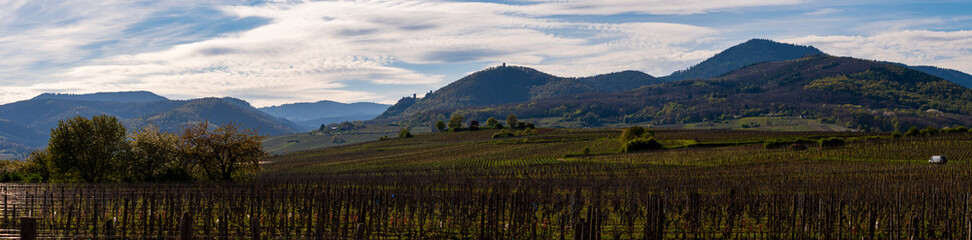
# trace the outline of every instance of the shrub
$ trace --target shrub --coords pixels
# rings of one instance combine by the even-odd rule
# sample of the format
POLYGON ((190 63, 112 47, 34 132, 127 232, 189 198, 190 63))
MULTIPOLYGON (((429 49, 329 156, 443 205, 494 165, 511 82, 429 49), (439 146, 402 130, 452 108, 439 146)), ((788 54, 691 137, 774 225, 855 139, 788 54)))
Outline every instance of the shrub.
POLYGON ((846 141, 842 138, 836 137, 832 137, 830 138, 820 139, 818 144, 822 147, 826 147, 831 148, 839 147, 845 145, 846 141))
POLYGON ((647 129, 640 126, 633 126, 626 128, 622 131, 621 138, 622 142, 627 142, 639 138, 643 138, 652 137, 655 135, 651 131, 647 129))
POLYGON ((591 150, 592 151, 590 147, 584 147, 582 150, 582 154, 586 156, 591 154, 591 150))
POLYGON ((962 133, 967 132, 970 130, 966 127, 962 126, 959 126, 955 127, 944 129, 944 132, 949 133, 962 133))
POLYGON ((902 136, 903 135, 899 132, 895 132, 891 134, 891 137, 894 138, 901 138, 902 136))
POLYGON ((624 152, 629 152, 647 150, 651 150, 660 149, 663 147, 653 136, 648 138, 640 138, 634 139, 625 143, 622 150, 624 152))
POLYGON ((333 135, 330 142, 333 143, 342 143, 346 142, 342 137, 338 135, 333 135))
POLYGON ((498 132, 494 134, 493 134, 492 138, 503 138, 514 137, 515 135, 515 134, 509 131, 505 130, 502 130, 498 132))
POLYGON ((921 134, 920 130, 916 127, 912 126, 904 135, 904 136, 913 137, 918 136, 921 134))
POLYGON ((478 129, 480 125, 478 121, 474 120, 472 120, 469 124, 469 128, 472 130, 478 130, 478 129))
POLYGON ((399 133, 398 136, 400 139, 409 138, 413 137, 413 136, 410 132, 408 128, 402 128, 399 133))

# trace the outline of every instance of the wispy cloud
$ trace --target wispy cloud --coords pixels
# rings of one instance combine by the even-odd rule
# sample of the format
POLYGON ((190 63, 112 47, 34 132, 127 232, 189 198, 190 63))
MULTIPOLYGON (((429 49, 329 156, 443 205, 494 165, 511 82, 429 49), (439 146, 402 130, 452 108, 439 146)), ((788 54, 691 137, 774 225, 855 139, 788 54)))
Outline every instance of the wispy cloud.
MULTIPOLYGON (((238 18, 256 17, 270 19, 268 24, 244 31, 173 46, 164 50, 122 55, 102 59, 56 74, 60 88, 93 91, 108 89, 149 89, 165 95, 209 96, 214 95, 255 96, 249 100, 258 106, 297 101, 315 101, 323 98, 342 101, 391 101, 394 97, 420 89, 432 89, 451 79, 394 66, 398 62, 412 64, 453 64, 459 62, 505 62, 538 67, 555 74, 574 76, 591 75, 612 70, 641 69, 657 74, 666 73, 679 68, 678 63, 699 60, 713 53, 706 51, 692 51, 692 47, 711 40, 716 31, 708 28, 673 23, 629 23, 615 24, 576 22, 509 14, 521 6, 486 3, 419 1, 344 1, 268 4, 253 6, 233 6, 221 8, 223 13, 238 18), (402 93, 379 93, 361 89, 344 88, 347 81, 364 81, 373 84, 405 86, 402 93), (578 32, 579 36, 558 36, 557 31, 578 32), (645 62, 666 63, 650 65, 645 62)), ((49 87, 38 83, 34 88, 49 87)))
POLYGON ((610 15, 628 13, 655 14, 660 15, 677 15, 700 14, 712 12, 732 10, 742 8, 800 4, 802 0, 723 0, 719 1, 703 0, 682 0, 678 1, 660 0, 601 0, 597 1, 575 0, 534 0, 536 4, 528 5, 518 10, 531 14, 550 15, 610 15))
POLYGON ((972 35, 972 31, 939 31, 917 30, 903 30, 886 32, 868 36, 846 36, 842 35, 828 36, 811 36, 783 39, 783 41, 800 44, 813 45, 830 54, 863 58, 898 62, 913 65, 931 65, 955 69, 966 72, 972 72, 972 35))
POLYGON ((967 31, 906 31, 918 26, 954 23, 953 18, 926 17, 929 21, 916 23, 888 17, 863 22, 838 5, 819 7, 803 0, 711 1, 614 0, 592 1, 568 0, 513 0, 506 3, 435 0, 264 1, 207 1, 179 0, 152 2, 132 0, 77 1, 33 0, 7 0, 0 3, 0 97, 0 103, 28 98, 41 92, 87 92, 129 90, 150 90, 169 97, 239 96, 257 105, 320 100, 393 102, 398 97, 441 87, 466 71, 504 62, 534 67, 553 74, 565 76, 583 76, 622 70, 641 70, 660 77, 714 55, 721 48, 753 37, 772 38, 817 46, 830 53, 904 62, 911 64, 934 64, 970 71, 967 31), (786 17, 765 12, 766 7, 787 9, 786 17), (730 24, 723 20, 725 16, 740 17, 730 24), (425 71, 456 67, 464 70, 425 71), (833 29, 862 32, 850 34, 833 29), (707 19, 708 14, 717 15, 716 20, 707 19), (749 17, 748 11, 763 13, 749 17))

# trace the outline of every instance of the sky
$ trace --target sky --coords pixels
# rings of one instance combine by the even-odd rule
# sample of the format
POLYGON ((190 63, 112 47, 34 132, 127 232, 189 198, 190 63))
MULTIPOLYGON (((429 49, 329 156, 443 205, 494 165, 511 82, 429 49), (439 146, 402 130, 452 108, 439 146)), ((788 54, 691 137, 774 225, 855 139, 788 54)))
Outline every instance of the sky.
POLYGON ((472 72, 504 63, 531 67, 557 76, 578 77, 628 70, 638 70, 659 77, 691 66, 727 48, 755 37, 817 47, 828 54, 949 68, 972 73, 972 1, 844 0, 687 0, 671 1, 649 0, 453 0, 386 0, 297 1, 287 0, 177 0, 155 1, 131 0, 0 0, 0 104, 28 99, 41 93, 81 93, 146 90, 174 99, 230 96, 245 100, 258 107, 289 103, 321 101, 395 103, 399 98, 440 88, 472 72))

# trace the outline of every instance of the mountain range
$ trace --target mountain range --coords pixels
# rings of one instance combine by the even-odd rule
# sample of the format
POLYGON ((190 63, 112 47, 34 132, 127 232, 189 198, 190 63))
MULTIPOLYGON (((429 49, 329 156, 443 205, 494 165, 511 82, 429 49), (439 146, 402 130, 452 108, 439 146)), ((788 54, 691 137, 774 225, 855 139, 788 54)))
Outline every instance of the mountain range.
POLYGON ((57 126, 58 121, 76 116, 88 117, 105 114, 115 116, 130 130, 150 124, 157 126, 162 130, 175 132, 188 122, 208 120, 213 126, 233 122, 238 123, 248 128, 254 128, 262 135, 276 135, 296 133, 301 127, 284 119, 273 116, 258 110, 242 100, 231 98, 207 98, 187 100, 172 100, 144 91, 138 92, 124 92, 81 94, 42 94, 32 99, 0 105, 0 149, 5 157, 21 157, 33 149, 43 147, 46 143, 51 129, 57 126))
POLYGON ((801 46, 758 39, 753 39, 725 50, 698 64, 667 76, 657 78, 643 72, 625 71, 580 78, 559 77, 526 67, 506 65, 488 68, 469 75, 421 97, 405 97, 392 106, 373 103, 341 103, 329 101, 287 104, 256 109, 245 101, 231 97, 171 100, 147 91, 82 94, 42 94, 28 100, 0 105, 0 157, 21 156, 46 144, 49 131, 61 120, 79 115, 86 117, 103 114, 116 116, 130 129, 152 124, 166 131, 176 131, 187 122, 208 120, 215 125, 236 122, 267 135, 281 135, 316 129, 322 124, 375 118, 370 123, 402 123, 427 125, 456 113, 463 114, 470 120, 482 120, 489 117, 505 118, 508 113, 539 121, 539 125, 588 127, 639 124, 667 125, 703 122, 716 122, 758 116, 776 116, 806 119, 828 124, 840 125, 841 129, 892 131, 914 126, 935 126, 972 125, 972 75, 950 69, 830 56, 811 46, 801 46))
POLYGON ((963 86, 970 82, 968 74, 948 69, 830 56, 810 46, 800 46, 755 39, 730 48, 699 64, 666 77, 656 78, 637 72, 624 72, 639 77, 623 78, 610 74, 597 77, 574 79, 553 76, 530 68, 511 66, 494 67, 472 74, 438 90, 424 98, 405 98, 374 120, 378 122, 404 121, 422 125, 447 118, 452 113, 464 114, 468 119, 503 118, 509 114, 516 114, 522 118, 548 119, 544 122, 571 122, 578 126, 597 126, 607 123, 624 124, 639 123, 660 125, 712 121, 754 116, 783 116, 805 118, 860 130, 892 131, 911 126, 933 126, 972 125, 972 90, 963 86), (618 87, 610 90, 592 85, 608 81, 618 87))
POLYGON ((366 120, 370 120, 387 110, 390 105, 366 102, 350 103, 343 103, 325 100, 311 103, 296 103, 258 108, 262 111, 274 116, 284 118, 300 125, 303 130, 307 130, 318 129, 321 125, 346 121, 366 120))

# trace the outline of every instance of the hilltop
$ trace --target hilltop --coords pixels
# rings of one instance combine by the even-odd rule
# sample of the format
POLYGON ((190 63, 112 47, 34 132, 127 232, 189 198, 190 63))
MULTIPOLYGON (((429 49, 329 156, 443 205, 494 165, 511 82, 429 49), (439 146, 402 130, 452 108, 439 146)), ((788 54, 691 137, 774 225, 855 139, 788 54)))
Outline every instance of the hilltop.
POLYGON ((582 78, 567 78, 554 76, 528 67, 505 66, 493 67, 474 73, 426 95, 424 98, 403 99, 391 107, 376 119, 396 119, 422 112, 438 109, 452 109, 475 106, 482 106, 520 102, 543 99, 552 97, 599 92, 609 93, 634 89, 642 86, 661 83, 658 79, 644 73, 635 71, 627 71, 582 78))
POLYGON ((667 81, 675 81, 693 79, 705 79, 717 77, 743 67, 764 62, 776 62, 796 59, 810 55, 819 55, 824 53, 818 49, 811 46, 802 46, 791 44, 783 43, 762 39, 753 39, 729 48, 702 62, 687 69, 675 72, 668 76, 661 78, 667 81))

